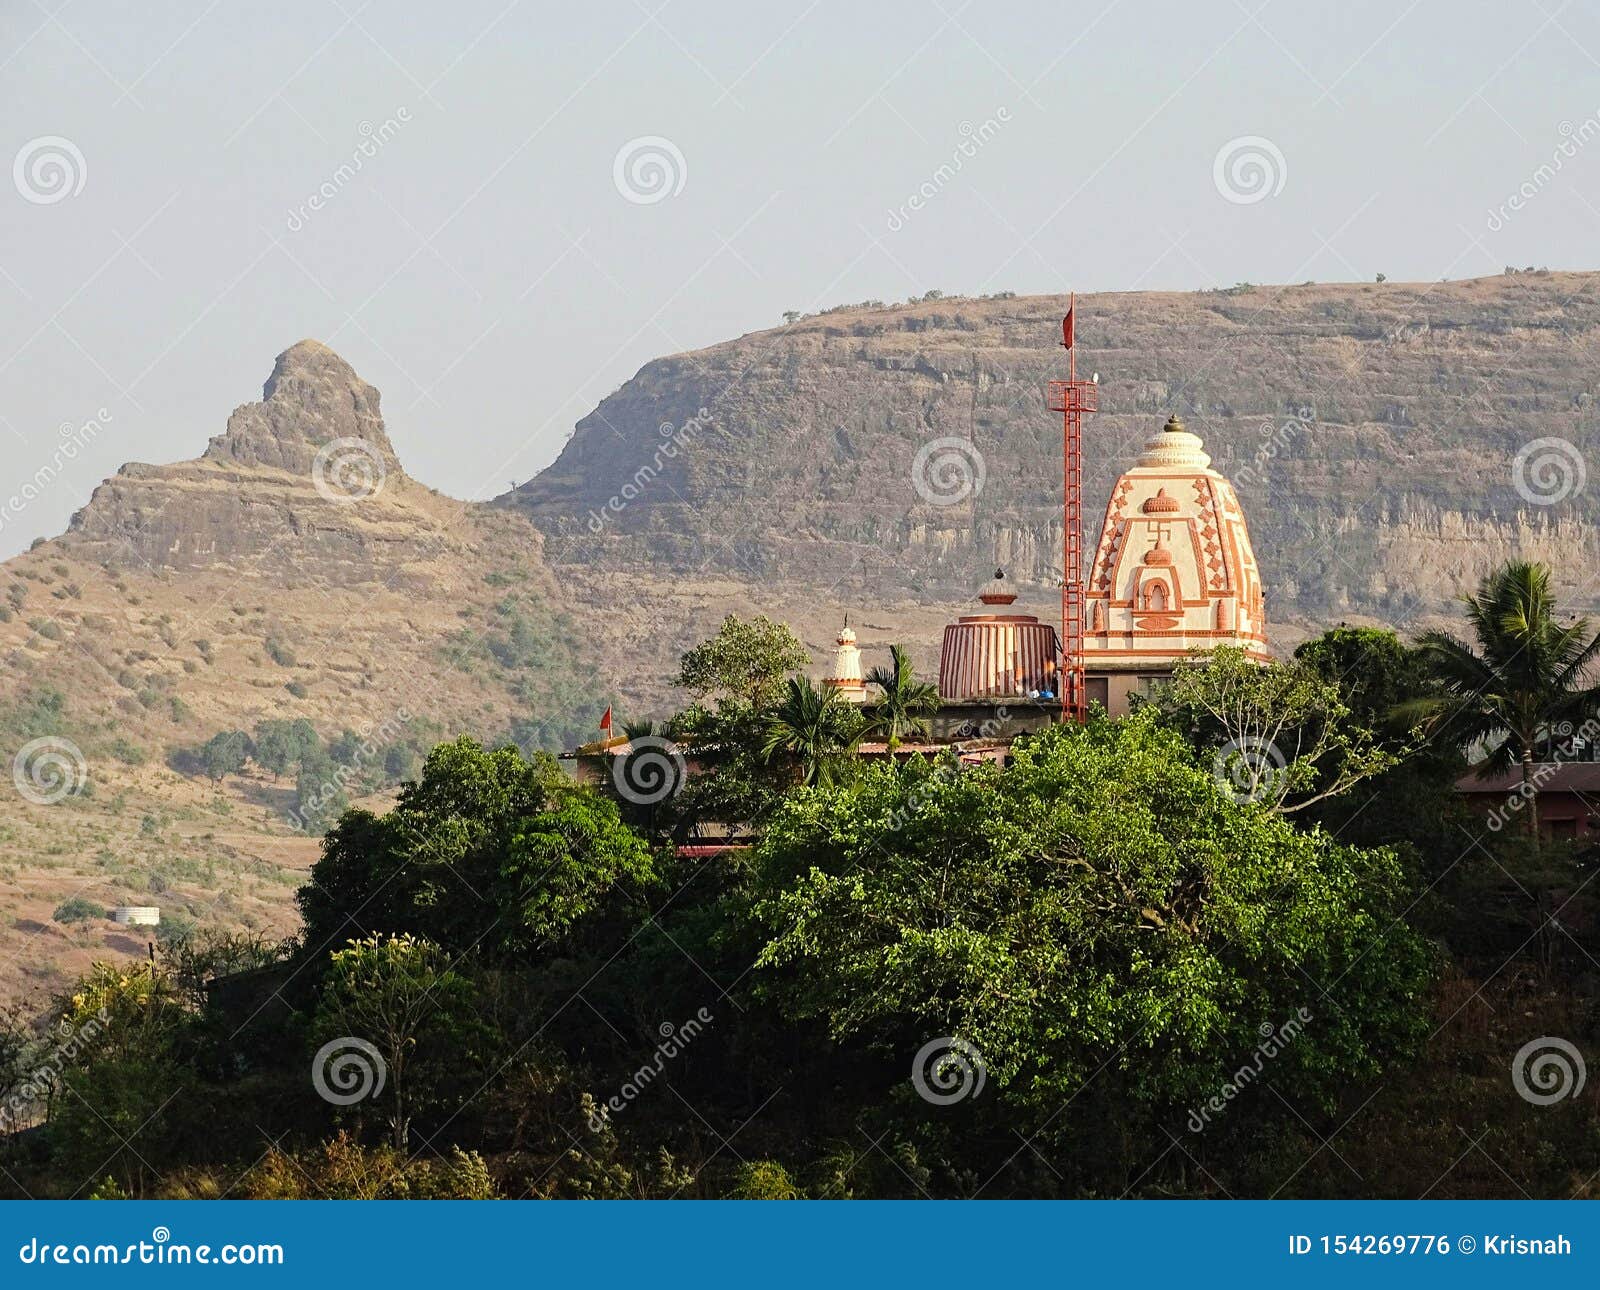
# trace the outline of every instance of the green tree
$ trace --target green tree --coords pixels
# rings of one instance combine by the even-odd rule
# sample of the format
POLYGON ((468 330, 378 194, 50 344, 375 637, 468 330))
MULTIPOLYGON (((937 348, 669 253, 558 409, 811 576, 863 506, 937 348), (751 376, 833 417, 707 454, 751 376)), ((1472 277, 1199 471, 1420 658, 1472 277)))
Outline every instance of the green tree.
POLYGON ((1240 646, 1221 646, 1208 651, 1194 650, 1176 666, 1171 681, 1151 700, 1164 719, 1184 732, 1201 753, 1211 752, 1218 777, 1229 782, 1237 795, 1286 815, 1299 812, 1345 793, 1359 783, 1395 766, 1407 751, 1389 748, 1367 727, 1354 719, 1337 686, 1303 661, 1263 664, 1252 660, 1240 646))
POLYGON ((918 679, 908 653, 901 645, 891 645, 891 662, 889 667, 874 667, 865 678, 868 684, 878 687, 882 694, 865 710, 866 734, 884 736, 891 751, 898 748, 905 734, 927 737, 931 728, 929 718, 940 709, 938 686, 918 679))
POLYGON ((800 641, 787 626, 760 615, 747 622, 730 613, 723 621, 715 636, 684 653, 676 683, 698 702, 731 701, 757 709, 775 704, 783 691, 786 675, 807 666, 811 660, 800 641))
POLYGON ((324 839, 323 854, 297 897, 305 922, 308 945, 332 945, 357 929, 380 927, 427 938, 458 954, 477 945, 483 952, 521 955, 549 949, 577 922, 610 902, 628 899, 655 882, 654 862, 646 845, 623 824, 613 801, 570 780, 547 754, 528 760, 513 746, 488 751, 472 739, 462 738, 433 748, 417 782, 402 786, 394 810, 381 817, 359 810, 348 811, 324 839))
POLYGON ((1467 814, 1454 785, 1465 769, 1465 760, 1458 750, 1434 739, 1419 741, 1408 723, 1396 716, 1410 704, 1439 695, 1421 651, 1401 641, 1392 630, 1340 626, 1300 644, 1293 657, 1336 688, 1352 722, 1371 731, 1384 749, 1402 759, 1356 792, 1315 805, 1306 815, 1345 842, 1363 846, 1405 844, 1427 860, 1429 876, 1436 877, 1460 856, 1460 838, 1453 825, 1467 822, 1467 814))
MULTIPOLYGON (((467 1071, 464 1039, 470 1030, 472 990, 470 981, 455 969, 439 945, 410 935, 371 936, 351 941, 331 956, 313 1030, 318 1041, 338 1045, 351 1037, 374 1045, 383 1062, 382 1081, 393 1108, 390 1124, 395 1149, 406 1149, 412 1114, 467 1071)), ((358 1076, 376 1086, 381 1071, 369 1067, 358 1076)), ((337 1051, 325 1060, 337 1060, 337 1051)))
POLYGON ((314 833, 323 831, 349 808, 349 798, 345 788, 348 770, 343 768, 318 746, 302 755, 296 779, 295 795, 297 816, 307 830, 314 833))
POLYGON ((385 778, 392 783, 411 779, 416 775, 419 762, 416 751, 409 743, 397 742, 389 746, 385 753, 384 766, 385 778))
POLYGON ((1166 1112, 1209 1099, 1260 1046, 1264 1032, 1299 1017, 1304 1031, 1273 1058, 1269 1081, 1290 1097, 1328 1103, 1351 1081, 1372 1078, 1423 1039, 1431 951, 1399 919, 1410 890, 1393 852, 1356 850, 1297 830, 1277 814, 1235 802, 1181 737, 1146 711, 1121 721, 1098 719, 1081 728, 1052 727, 1016 744, 1010 767, 909 764, 870 766, 850 788, 801 791, 787 799, 759 846, 756 917, 768 935, 758 959, 762 994, 795 1019, 820 1019, 836 1041, 857 1041, 903 1065, 929 1037, 953 1037, 974 1049, 1004 1104, 1037 1112, 1052 1134, 1071 1134, 1075 1118, 1058 1114, 1092 1079, 1119 1087, 1122 1104, 1166 1112))
POLYGON ((127 1194, 138 1196, 157 1181, 160 1165, 184 1149, 192 1149, 205 1130, 185 1115, 191 1108, 194 1077, 184 1061, 191 1018, 169 973, 149 963, 125 967, 98 962, 77 984, 54 1001, 55 1028, 51 1062, 46 1063, 47 1142, 55 1168, 75 1185, 110 1173, 127 1194))
POLYGON ((831 687, 818 688, 805 676, 790 677, 781 701, 768 713, 762 754, 769 760, 780 754, 798 763, 804 785, 829 784, 836 780, 861 735, 861 715, 831 687))
POLYGON ((1477 649, 1444 631, 1427 631, 1417 641, 1428 667, 1444 695, 1412 703, 1407 712, 1432 719, 1437 736, 1457 747, 1486 749, 1477 771, 1484 778, 1520 766, 1529 836, 1538 842, 1538 799, 1532 785, 1534 764, 1542 751, 1600 713, 1600 687, 1588 683, 1588 672, 1600 652, 1600 634, 1591 634, 1591 621, 1584 616, 1564 625, 1557 622, 1547 566, 1512 561, 1484 578, 1477 593, 1463 597, 1477 649))
POLYGON ((303 717, 291 720, 269 720, 258 723, 255 730, 253 758, 276 778, 288 773, 304 759, 321 749, 321 740, 311 723, 303 717))
POLYGON ((243 730, 217 732, 199 749, 199 762, 205 774, 215 782, 220 782, 227 774, 236 774, 242 771, 252 751, 250 736, 243 730))

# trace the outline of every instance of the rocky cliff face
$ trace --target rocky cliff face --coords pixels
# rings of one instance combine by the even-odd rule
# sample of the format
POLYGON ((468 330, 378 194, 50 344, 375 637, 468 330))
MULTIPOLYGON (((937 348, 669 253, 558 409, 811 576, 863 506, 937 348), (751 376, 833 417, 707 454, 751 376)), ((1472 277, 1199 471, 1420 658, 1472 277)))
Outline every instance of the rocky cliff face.
POLYGON ((88 505, 74 517, 63 544, 82 555, 120 567, 191 571, 227 567, 242 575, 272 564, 322 581, 350 585, 372 580, 419 585, 412 564, 462 547, 452 521, 464 508, 415 483, 404 473, 385 432, 378 390, 360 379, 344 360, 319 342, 306 339, 279 355, 260 402, 238 407, 198 460, 163 466, 129 464, 94 492, 88 505))
MULTIPOLYGON (((1097 518, 1113 479, 1170 411, 1179 411, 1241 493, 1268 589, 1269 615, 1289 639, 1346 616, 1411 626, 1454 612, 1450 601, 1495 562, 1513 554, 1549 560, 1565 573, 1568 594, 1593 604, 1585 572, 1600 551, 1582 464, 1595 444, 1600 276, 1530 274, 1434 285, 1378 284, 1084 296, 1077 301, 1080 377, 1099 370, 1101 411, 1087 426, 1089 513, 1097 518)), ((1066 368, 1058 342, 1063 297, 942 301, 884 309, 846 309, 651 364, 580 423, 557 463, 501 502, 525 510, 547 535, 549 558, 568 572, 611 584, 714 574, 751 584, 794 584, 802 597, 887 605, 963 597, 998 563, 1044 599, 1059 580, 1060 420, 1044 409, 1043 385, 1066 368)))

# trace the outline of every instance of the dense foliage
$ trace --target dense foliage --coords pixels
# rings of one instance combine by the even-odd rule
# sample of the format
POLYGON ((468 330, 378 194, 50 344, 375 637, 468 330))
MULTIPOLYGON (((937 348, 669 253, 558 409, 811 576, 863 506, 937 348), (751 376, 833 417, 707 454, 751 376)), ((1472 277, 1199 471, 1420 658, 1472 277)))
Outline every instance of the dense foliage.
MULTIPOLYGON (((568 776, 552 758, 462 738, 435 746, 386 814, 345 809, 299 897, 304 934, 287 946, 196 932, 129 970, 97 965, 31 1033, 16 1014, 0 1015, 0 1083, 10 1127, 4 1185, 48 1195, 331 1197, 1505 1195, 1508 1175, 1530 1195, 1592 1194, 1600 1174, 1600 1128, 1591 1102, 1536 1106, 1516 1095, 1508 1064, 1530 1037, 1555 1034, 1592 1048, 1600 993, 1587 966, 1600 952, 1585 849, 1482 831, 1450 790, 1464 760, 1452 737, 1421 741, 1416 716, 1461 708, 1435 657, 1384 632, 1341 628, 1305 644, 1280 672, 1217 654, 1132 717, 1019 737, 1005 766, 940 758, 868 761, 847 755, 865 725, 792 675, 799 645, 780 624, 733 620, 684 660, 690 707, 662 725, 628 724, 638 746, 670 740, 696 770, 648 809, 568 776), (1285 744, 1283 791, 1245 792, 1218 746, 1265 730, 1285 744), (754 847, 680 848, 674 842, 705 821, 759 835, 754 847)), ((354 744, 286 725, 255 730, 249 755, 275 775, 357 754, 354 744)), ((928 701, 900 658, 878 675, 866 725, 891 740, 917 732, 928 701)))

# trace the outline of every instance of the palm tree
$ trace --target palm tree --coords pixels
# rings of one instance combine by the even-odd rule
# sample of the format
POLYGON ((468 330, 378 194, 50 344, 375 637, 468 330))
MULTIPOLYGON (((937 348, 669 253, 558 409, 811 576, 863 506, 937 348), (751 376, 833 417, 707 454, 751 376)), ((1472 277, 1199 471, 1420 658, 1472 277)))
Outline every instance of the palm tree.
POLYGON ((1584 617, 1564 626, 1555 621, 1549 569, 1541 564, 1510 562, 1484 579, 1476 595, 1464 596, 1468 620, 1477 639, 1477 651, 1448 633, 1431 630, 1418 638, 1423 657, 1444 695, 1406 706, 1415 714, 1441 718, 1452 742, 1464 748, 1486 743, 1490 751, 1476 769, 1484 779, 1520 763, 1523 796, 1528 806, 1528 830, 1537 845, 1538 817, 1533 768, 1541 745, 1566 734, 1600 710, 1600 686, 1585 685, 1587 670, 1600 653, 1600 634, 1590 635, 1590 621, 1584 617))
POLYGON ((860 721, 855 709, 832 688, 819 689, 805 676, 793 676, 788 679, 782 698, 768 717, 767 733, 762 752, 767 760, 780 753, 797 758, 802 771, 802 782, 807 785, 826 786, 833 783, 843 755, 854 749, 860 738, 860 721))
POLYGON ((890 667, 873 667, 866 679, 868 683, 878 687, 883 694, 866 712, 866 732, 884 736, 891 752, 898 747, 904 734, 917 734, 926 737, 930 729, 929 718, 941 705, 937 686, 917 678, 907 651, 901 645, 892 645, 890 667))

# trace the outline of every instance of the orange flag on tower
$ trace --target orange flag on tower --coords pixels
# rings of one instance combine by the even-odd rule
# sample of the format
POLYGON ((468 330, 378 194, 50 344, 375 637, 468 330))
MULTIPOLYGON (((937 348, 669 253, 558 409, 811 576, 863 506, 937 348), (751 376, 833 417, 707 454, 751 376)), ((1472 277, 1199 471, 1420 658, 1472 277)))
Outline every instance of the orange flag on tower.
POLYGON ((1067 312, 1063 320, 1063 347, 1070 350, 1074 344, 1074 324, 1075 304, 1067 312))

